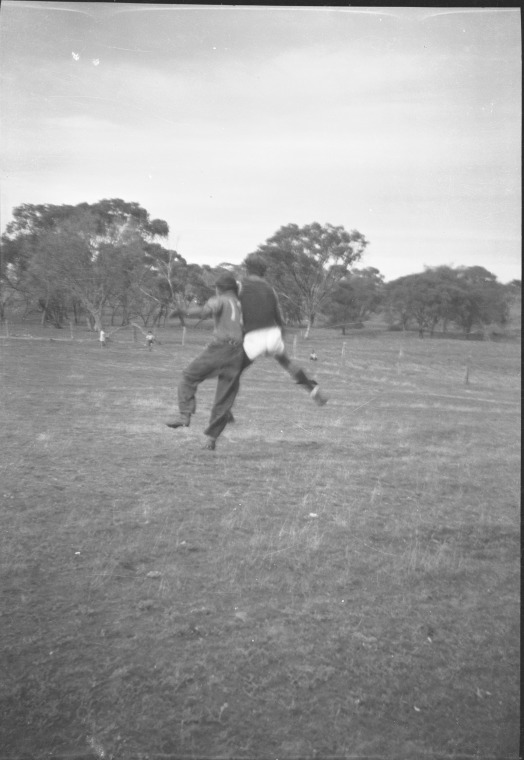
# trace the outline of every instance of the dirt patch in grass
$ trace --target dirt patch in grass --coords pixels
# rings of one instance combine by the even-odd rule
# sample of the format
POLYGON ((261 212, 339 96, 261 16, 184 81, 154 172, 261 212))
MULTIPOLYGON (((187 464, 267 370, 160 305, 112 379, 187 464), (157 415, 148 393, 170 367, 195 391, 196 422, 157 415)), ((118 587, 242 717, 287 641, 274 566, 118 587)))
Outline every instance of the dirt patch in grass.
POLYGON ((236 423, 227 428, 214 453, 198 448, 214 391, 213 382, 200 387, 198 412, 190 429, 173 432, 162 423, 175 409, 175 385, 182 367, 198 352, 206 336, 189 332, 187 346, 166 340, 152 353, 116 341, 106 350, 80 342, 1 341, 3 441, 0 491, 2 592, 1 744, 5 757, 241 757, 318 758, 355 756, 516 758, 518 754, 519 574, 519 358, 515 344, 475 344, 470 386, 464 387, 461 365, 463 348, 455 342, 405 341, 396 335, 353 342, 342 356, 340 337, 326 332, 297 347, 303 362, 314 347, 320 359, 313 368, 331 400, 318 410, 272 361, 258 363, 247 372, 235 410, 236 423))

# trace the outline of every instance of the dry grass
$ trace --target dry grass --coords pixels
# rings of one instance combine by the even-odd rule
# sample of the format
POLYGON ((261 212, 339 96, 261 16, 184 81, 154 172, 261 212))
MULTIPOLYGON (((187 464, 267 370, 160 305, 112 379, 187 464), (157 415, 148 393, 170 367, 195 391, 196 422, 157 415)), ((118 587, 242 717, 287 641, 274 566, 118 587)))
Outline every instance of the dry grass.
POLYGON ((298 341, 298 359, 305 363, 312 347, 320 358, 314 369, 331 398, 328 406, 318 410, 273 362, 260 362, 248 371, 234 412, 238 422, 227 429, 214 453, 198 449, 213 394, 213 382, 201 387, 198 412, 191 429, 173 432, 161 424, 173 410, 178 373, 204 342, 205 333, 188 331, 186 346, 174 330, 150 353, 119 333, 106 351, 94 342, 2 340, 2 485, 0 489, 2 586, 2 757, 213 758, 441 757, 516 758, 518 754, 520 356, 516 344, 408 340, 396 334, 369 339, 318 332, 308 344, 298 341), (464 385, 465 352, 472 353, 469 386, 464 385))

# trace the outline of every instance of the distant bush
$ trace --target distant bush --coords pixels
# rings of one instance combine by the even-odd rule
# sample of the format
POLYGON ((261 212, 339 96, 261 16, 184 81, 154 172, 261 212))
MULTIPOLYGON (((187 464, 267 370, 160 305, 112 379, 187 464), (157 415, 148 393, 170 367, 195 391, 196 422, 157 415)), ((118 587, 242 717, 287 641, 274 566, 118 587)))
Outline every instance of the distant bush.
POLYGON ((489 336, 490 340, 498 342, 511 342, 516 341, 520 339, 520 330, 510 331, 512 332, 504 331, 500 332, 496 331, 491 332, 489 336))

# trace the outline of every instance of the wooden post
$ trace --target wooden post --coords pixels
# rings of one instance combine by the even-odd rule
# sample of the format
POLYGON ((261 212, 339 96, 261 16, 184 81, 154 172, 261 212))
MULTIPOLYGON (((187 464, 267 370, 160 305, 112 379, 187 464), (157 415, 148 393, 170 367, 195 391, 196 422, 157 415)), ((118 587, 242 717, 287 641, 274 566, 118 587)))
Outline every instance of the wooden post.
POLYGON ((10 338, 9 329, 8 321, 6 318, 5 322, 6 332, 6 337, 10 338))
POLYGON ((73 340, 74 338, 73 325, 73 321, 71 320, 69 320, 70 330, 70 339, 73 340))
POLYGON ((296 358, 297 337, 297 335, 295 335, 293 341, 293 358, 296 358))
POLYGON ((344 361, 345 355, 346 342, 344 341, 342 345, 341 354, 341 360, 344 361))
POLYGON ((133 325, 133 329, 132 338, 134 343, 138 342, 137 341, 137 329, 135 325, 133 325))
POLYGON ((400 347, 398 356, 397 365, 397 374, 400 375, 401 373, 401 363, 403 356, 403 349, 404 348, 400 347))
POLYGON ((182 330, 182 346, 186 345, 185 344, 186 331, 186 327, 184 326, 182 330))
POLYGON ((471 358, 472 358, 470 353, 468 353, 466 357, 465 366, 465 375, 464 379, 465 385, 469 385, 470 370, 471 364, 471 358))

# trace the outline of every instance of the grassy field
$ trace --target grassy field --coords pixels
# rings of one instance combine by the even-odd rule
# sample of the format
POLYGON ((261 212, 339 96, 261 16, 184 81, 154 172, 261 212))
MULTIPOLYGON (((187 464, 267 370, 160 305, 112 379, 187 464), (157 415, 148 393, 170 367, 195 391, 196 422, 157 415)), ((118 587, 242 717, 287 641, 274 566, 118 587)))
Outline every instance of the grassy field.
POLYGON ((176 386, 182 367, 203 347, 208 333, 189 329, 182 347, 180 330, 166 331, 152 353, 120 331, 106 350, 95 339, 51 340, 69 335, 46 330, 47 340, 0 339, 2 459, 0 477, 2 597, 1 618, 1 759, 50 757, 123 759, 190 758, 517 758, 519 753, 520 345, 408 338, 399 333, 344 336, 318 329, 307 343, 298 336, 296 355, 315 375, 331 399, 326 407, 318 409, 272 360, 262 360, 247 371, 235 409, 236 423, 228 427, 213 453, 199 449, 216 383, 201 385, 197 413, 189 430, 172 431, 162 424, 175 410, 176 386), (313 347, 320 361, 307 362, 313 347), (466 355, 471 380, 465 385, 466 355))

